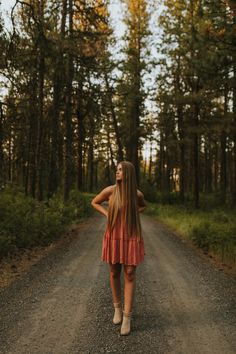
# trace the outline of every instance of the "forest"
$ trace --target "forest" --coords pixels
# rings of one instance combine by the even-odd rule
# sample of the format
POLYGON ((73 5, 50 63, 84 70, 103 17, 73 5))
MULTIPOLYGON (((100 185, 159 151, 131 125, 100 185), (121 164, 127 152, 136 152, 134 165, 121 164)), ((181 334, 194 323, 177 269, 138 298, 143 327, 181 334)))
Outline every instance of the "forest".
MULTIPOLYGON (((10 205, 8 192, 15 197, 20 193, 33 203, 57 204, 53 199, 60 195, 60 206, 75 198, 77 191, 86 204, 87 196, 113 183, 117 162, 128 159, 135 165, 138 185, 150 203, 182 206, 187 204, 197 211, 221 207, 219 220, 233 223, 233 217, 228 215, 226 210, 235 211, 236 201, 236 4, 234 0, 40 0, 15 0, 6 14, 3 0, 0 10, 0 45, 1 49, 0 66, 0 158, 0 209, 3 216, 6 204, 10 205), (122 19, 115 20, 117 7, 112 7, 112 3, 120 3, 122 19), (121 36, 116 30, 121 24, 125 27, 121 36)), ((230 249, 235 248, 235 221, 230 234, 230 249)), ((8 244, 9 238, 5 233, 2 244, 8 244)))

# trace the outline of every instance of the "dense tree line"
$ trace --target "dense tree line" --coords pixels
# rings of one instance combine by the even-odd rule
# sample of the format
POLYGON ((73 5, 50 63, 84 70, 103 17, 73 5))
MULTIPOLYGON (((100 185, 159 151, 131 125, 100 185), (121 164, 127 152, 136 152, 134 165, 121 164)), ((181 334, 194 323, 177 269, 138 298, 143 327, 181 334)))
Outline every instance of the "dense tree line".
POLYGON ((6 80, 7 92, 2 103, 1 118, 2 129, 1 142, 1 180, 3 184, 9 181, 24 186, 25 192, 40 200, 51 196, 59 190, 63 191, 66 200, 73 185, 80 190, 93 190, 103 183, 111 182, 117 160, 127 158, 132 160, 139 173, 140 148, 140 118, 142 110, 142 82, 141 73, 145 65, 141 54, 147 34, 148 16, 145 1, 128 1, 126 21, 128 30, 126 38, 127 47, 123 49, 127 59, 122 63, 111 56, 113 38, 107 3, 101 0, 82 1, 84 0, 40 1, 29 0, 16 2, 11 11, 12 31, 8 34, 2 30, 2 35, 4 58, 1 68, 1 74, 6 80))
POLYGON ((147 185, 170 196, 173 191, 179 193, 182 202, 190 195, 194 196, 195 206, 199 206, 199 193, 213 193, 219 195, 221 202, 236 203, 236 70, 235 13, 236 9, 234 1, 218 0, 213 1, 199 0, 163 0, 158 2, 163 8, 159 17, 159 34, 150 43, 150 38, 153 34, 150 24, 150 2, 146 0, 130 0, 122 1, 125 8, 124 19, 126 29, 121 50, 123 54, 118 60, 112 53, 116 39, 111 26, 108 1, 102 0, 34 0, 16 1, 11 11, 12 30, 7 29, 2 18, 0 22, 0 42, 2 55, 0 61, 1 79, 4 93, 0 105, 0 175, 1 185, 12 182, 23 187, 26 193, 40 200, 62 191, 66 201, 73 186, 84 191, 93 191, 112 182, 117 161, 127 159, 134 163, 139 183, 146 189, 147 185), (150 69, 150 64, 156 78, 154 86, 148 93, 145 87, 145 75, 150 69), (144 142, 149 142, 150 150, 149 159, 143 159, 142 151, 144 142), (156 111, 149 113, 146 98, 156 104, 156 111), (154 41, 158 56, 151 62, 150 52, 154 41))
POLYGON ((5 61, 2 68, 2 74, 8 79, 8 92, 5 98, 2 121, 4 138, 1 146, 4 152, 1 163, 3 167, 1 177, 2 181, 11 181, 23 185, 26 193, 36 197, 41 201, 46 195, 51 196, 60 188, 64 191, 65 199, 68 198, 69 191, 76 183, 81 190, 84 185, 83 179, 89 171, 90 175, 86 178, 87 184, 93 173, 93 148, 94 136, 101 126, 101 119, 100 108, 102 97, 101 91, 102 59, 106 50, 111 30, 109 26, 107 8, 103 1, 80 1, 64 0, 59 2, 55 1, 16 1, 11 13, 13 29, 5 46, 5 61))
POLYGON ((159 49, 162 56, 159 62, 160 72, 157 79, 158 91, 157 95, 159 111, 158 123, 160 133, 158 153, 158 165, 156 180, 159 188, 163 188, 168 192, 173 190, 175 181, 174 174, 177 170, 179 177, 179 187, 180 195, 183 200, 188 192, 193 193, 196 207, 199 207, 199 193, 218 193, 222 202, 236 202, 236 143, 235 139, 236 127, 236 87, 235 56, 236 50, 235 43, 235 13, 236 7, 234 1, 209 1, 199 0, 169 1, 164 1, 165 7, 159 19, 162 33, 159 49))

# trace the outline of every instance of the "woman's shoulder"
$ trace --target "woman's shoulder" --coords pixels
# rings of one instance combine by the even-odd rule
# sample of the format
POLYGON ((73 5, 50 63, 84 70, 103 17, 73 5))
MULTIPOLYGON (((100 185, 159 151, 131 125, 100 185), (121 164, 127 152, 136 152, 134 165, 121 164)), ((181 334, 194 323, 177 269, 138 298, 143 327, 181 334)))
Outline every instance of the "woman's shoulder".
POLYGON ((113 191, 115 189, 116 185, 116 184, 112 185, 111 185, 105 188, 109 191, 113 191))
POLYGON ((105 194, 109 195, 112 194, 113 191, 116 185, 111 185, 107 187, 105 187, 102 191, 102 193, 105 194))

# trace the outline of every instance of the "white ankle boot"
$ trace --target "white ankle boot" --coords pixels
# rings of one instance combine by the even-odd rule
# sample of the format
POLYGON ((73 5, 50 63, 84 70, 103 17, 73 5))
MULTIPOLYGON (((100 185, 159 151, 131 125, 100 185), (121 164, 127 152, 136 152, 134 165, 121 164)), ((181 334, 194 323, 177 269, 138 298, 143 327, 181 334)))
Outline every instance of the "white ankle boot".
POLYGON ((122 309, 121 302, 117 303, 113 303, 115 311, 114 313, 113 322, 115 324, 120 324, 122 320, 122 309))
POLYGON ((130 333, 131 323, 131 312, 129 313, 125 313, 123 310, 123 319, 122 323, 121 330, 120 334, 123 335, 128 335, 130 333))

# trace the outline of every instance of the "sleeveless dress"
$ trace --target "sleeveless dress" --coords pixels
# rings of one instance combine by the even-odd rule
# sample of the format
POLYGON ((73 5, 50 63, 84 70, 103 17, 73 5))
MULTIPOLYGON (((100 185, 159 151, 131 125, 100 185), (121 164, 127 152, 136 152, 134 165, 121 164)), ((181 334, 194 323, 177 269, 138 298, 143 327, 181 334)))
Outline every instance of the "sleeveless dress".
POLYGON ((137 238, 135 236, 128 237, 126 230, 121 221, 121 213, 119 212, 113 229, 111 233, 109 231, 107 226, 103 236, 102 247, 102 261, 113 264, 120 263, 127 265, 137 265, 143 262, 145 253, 143 237, 142 236, 140 242, 137 242, 137 238))

